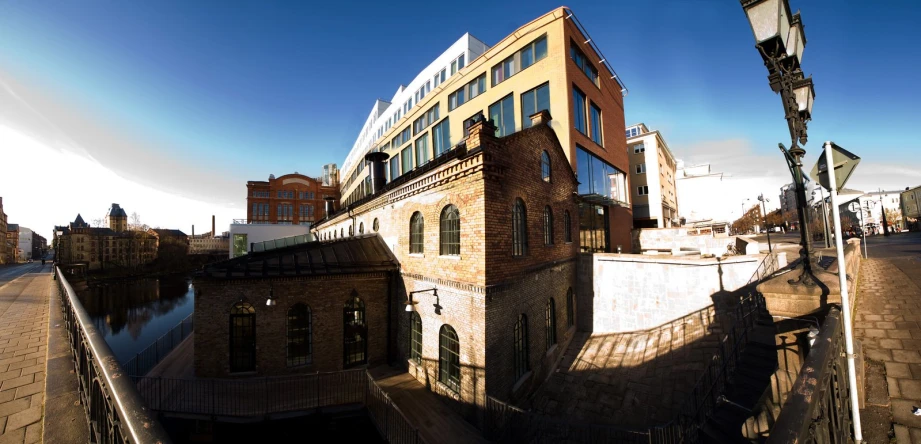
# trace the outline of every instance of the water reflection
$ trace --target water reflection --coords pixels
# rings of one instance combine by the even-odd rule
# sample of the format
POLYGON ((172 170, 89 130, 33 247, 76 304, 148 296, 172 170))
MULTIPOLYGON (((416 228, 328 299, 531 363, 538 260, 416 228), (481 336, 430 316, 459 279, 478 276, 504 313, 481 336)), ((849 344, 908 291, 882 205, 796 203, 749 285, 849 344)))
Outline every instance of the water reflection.
POLYGON ((194 307, 194 293, 189 278, 181 278, 141 279, 96 286, 80 293, 79 297, 97 329, 101 333, 119 361, 123 363, 152 344, 191 313, 194 307))

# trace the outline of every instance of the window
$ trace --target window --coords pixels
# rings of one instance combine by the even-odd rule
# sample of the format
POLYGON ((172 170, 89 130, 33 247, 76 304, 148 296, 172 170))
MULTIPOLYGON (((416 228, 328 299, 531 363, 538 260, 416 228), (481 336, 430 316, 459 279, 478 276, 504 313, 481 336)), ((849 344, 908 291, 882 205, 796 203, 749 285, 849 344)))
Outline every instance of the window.
POLYGON ((428 134, 424 134, 424 135, 415 140, 415 155, 416 167, 419 167, 427 163, 430 159, 428 145, 428 134))
POLYGON ((439 119, 439 107, 437 103, 436 105, 431 108, 414 121, 412 126, 413 128, 413 135, 415 135, 422 131, 439 119))
POLYGON ((440 220, 440 255, 460 255, 460 225, 459 212, 456 206, 452 205, 448 205, 442 210, 440 220))
POLYGON ((645 152, 645 148, 643 143, 638 143, 640 144, 633 145, 633 150, 635 154, 643 153, 645 152))
POLYGON ((364 225, 362 221, 359 226, 359 234, 364 234, 364 225))
POLYGON ((465 54, 461 54, 458 58, 452 61, 450 67, 450 74, 453 75, 465 66, 465 54))
POLYGON ((232 307, 230 314, 230 372, 242 372, 255 370, 255 311, 253 306, 246 302, 239 302, 232 307))
POLYGON ((528 355, 528 333, 527 316, 524 314, 520 314, 514 328, 514 354, 515 360, 514 364, 515 372, 515 380, 519 379, 530 370, 528 355))
POLYGON ((472 81, 461 87, 449 95, 448 100, 448 104, 449 110, 452 110, 471 100, 486 91, 486 75, 484 73, 472 81))
POLYGON ((375 218, 373 221, 372 228, 374 232, 378 232, 379 228, 379 222, 378 218, 375 218))
POLYGON ((479 113, 467 119, 463 123, 464 133, 464 137, 469 136, 469 128, 481 120, 482 114, 479 113))
POLYGON ((648 188, 649 187, 645 185, 643 186, 638 186, 637 188, 637 192, 639 196, 648 195, 649 193, 648 188))
POLYGON ((524 202, 520 198, 516 198, 512 211, 512 230, 513 256, 523 256, 527 254, 527 231, 526 210, 524 202))
POLYGON ((442 69, 441 71, 434 76, 434 87, 438 88, 437 87, 446 80, 446 69, 442 69))
POLYGON ((449 123, 449 119, 447 117, 433 128, 432 133, 433 146, 435 154, 435 158, 446 152, 451 148, 450 144, 449 123))
POLYGON ((344 228, 340 228, 340 230, 339 237, 344 238, 345 236, 344 232, 344 228))
POLYGON ((531 126, 531 116, 543 110, 549 110, 549 84, 545 83, 537 88, 527 91, 521 95, 521 103, 522 115, 521 120, 523 129, 531 126))
POLYGON ((236 232, 233 236, 233 256, 236 257, 241 256, 247 254, 248 251, 247 234, 236 234, 236 232))
POLYGON ((575 129, 581 133, 587 135, 586 114, 586 96, 578 89, 573 86, 574 118, 575 116, 574 123, 575 129))
POLYGON ((567 297, 566 301, 567 311, 567 327, 572 327, 574 324, 574 296, 572 288, 567 289, 567 297))
POLYGON ((400 176, 400 162, 399 155, 400 154, 396 153, 393 158, 391 158, 389 162, 390 168, 390 181, 394 180, 400 176))
POLYGON ((644 164, 636 164, 635 167, 636 174, 645 174, 646 172, 646 165, 644 164))
POLYGON ((626 137, 629 138, 634 137, 638 135, 638 129, 637 127, 633 127, 626 130, 626 137))
POLYGON ((564 225, 564 242, 568 243, 572 243, 572 238, 571 219, 569 211, 565 209, 563 221, 564 225))
POLYGON ((579 48, 575 46, 575 43, 571 43, 571 47, 570 54, 572 59, 584 74, 597 86, 599 85, 597 69, 588 60, 583 52, 579 48))
POLYGON ((549 349, 556 344, 556 330, 555 307, 555 302, 553 298, 547 300, 546 313, 545 334, 546 338, 546 348, 549 349))
POLYGON ((344 367, 348 368, 352 366, 366 364, 367 362, 367 326, 365 314, 365 305, 361 298, 358 297, 357 292, 353 290, 352 295, 343 306, 343 349, 344 367))
POLYGON ((489 107, 489 118, 493 121, 497 128, 497 137, 502 137, 510 134, 515 131, 515 122, 514 111, 513 94, 507 96, 489 107))
POLYGON ((303 365, 311 362, 312 352, 311 310, 304 304, 298 303, 289 309, 287 315, 287 365, 292 366, 303 365))
POLYGON ((544 233, 544 241, 545 245, 553 245, 553 217, 551 208, 549 206, 545 206, 543 217, 544 233))
POLYGON ((411 216, 410 227, 410 254, 422 254, 424 250, 424 222, 422 214, 417 211, 411 216))
POLYGON ((413 169, 412 158, 412 147, 407 147, 402 150, 400 155, 401 159, 402 167, 402 174, 405 174, 409 172, 413 169))
POLYGON ((492 81, 493 87, 512 76, 546 57, 547 53, 547 46, 546 35, 544 35, 533 41, 517 52, 493 67, 491 71, 492 81))
POLYGON ((459 342, 458 335, 450 325, 445 324, 440 328, 439 353, 439 381, 447 386, 456 392, 460 390, 460 373, 459 342))
POLYGON ((591 102, 590 111, 591 139, 596 143, 601 146, 603 146, 602 134, 601 121, 601 110, 593 103, 591 102))
POLYGON ((422 360, 422 322, 421 317, 417 312, 413 311, 411 314, 411 336, 410 359, 417 364, 421 364, 422 360))
POLYGON ((625 203, 629 203, 626 187, 626 175, 621 171, 587 151, 577 144, 577 173, 579 182, 578 191, 580 195, 597 194, 615 201, 625 203))
POLYGON ((543 151, 541 155, 541 165, 542 179, 546 182, 551 182, 551 163, 549 155, 546 151, 543 151))

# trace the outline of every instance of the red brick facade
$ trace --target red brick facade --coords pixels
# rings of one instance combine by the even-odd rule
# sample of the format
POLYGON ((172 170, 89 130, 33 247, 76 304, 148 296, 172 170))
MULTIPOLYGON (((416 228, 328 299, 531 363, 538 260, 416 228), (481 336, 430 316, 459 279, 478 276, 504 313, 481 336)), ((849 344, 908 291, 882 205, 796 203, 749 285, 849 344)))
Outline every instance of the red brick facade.
POLYGON ((313 222, 325 217, 324 204, 324 198, 328 196, 334 198, 337 203, 341 194, 337 186, 324 186, 320 180, 300 174, 295 173, 281 176, 277 178, 271 176, 268 181, 247 181, 247 218, 249 222, 276 224, 280 223, 299 224, 303 222, 313 222), (290 213, 286 210, 290 208, 290 213))

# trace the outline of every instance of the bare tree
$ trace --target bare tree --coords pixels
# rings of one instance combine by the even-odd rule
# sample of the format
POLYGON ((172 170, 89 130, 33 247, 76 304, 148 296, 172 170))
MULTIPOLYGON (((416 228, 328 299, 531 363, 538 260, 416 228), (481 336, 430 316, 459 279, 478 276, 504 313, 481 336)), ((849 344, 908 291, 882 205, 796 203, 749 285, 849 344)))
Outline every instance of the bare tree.
POLYGON ((130 217, 129 230, 136 231, 146 231, 150 228, 147 225, 142 223, 140 215, 136 212, 132 212, 130 217))
POLYGON ((105 227, 105 219, 104 217, 102 218, 96 218, 91 220, 90 225, 91 227, 95 227, 100 228, 105 227))

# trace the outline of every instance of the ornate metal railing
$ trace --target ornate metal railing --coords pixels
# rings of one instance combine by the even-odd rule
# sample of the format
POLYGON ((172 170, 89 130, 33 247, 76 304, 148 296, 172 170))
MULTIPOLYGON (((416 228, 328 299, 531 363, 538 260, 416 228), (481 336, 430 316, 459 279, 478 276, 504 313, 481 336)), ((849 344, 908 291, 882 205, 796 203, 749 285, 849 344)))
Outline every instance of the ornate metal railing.
POLYGON ((679 415, 675 424, 678 429, 678 435, 682 436, 685 443, 695 443, 700 441, 700 431, 714 410, 720 397, 733 377, 742 353, 749 340, 749 334, 754 327, 759 315, 767 312, 764 296, 755 291, 739 302, 734 311, 733 324, 729 331, 721 340, 717 351, 693 389, 679 415))
POLYGON ((235 379, 185 379, 154 377, 132 377, 138 390, 152 410, 168 414, 202 419, 267 417, 295 412, 309 412, 332 406, 360 405, 365 407, 379 432, 388 442, 412 444, 423 442, 417 430, 412 424, 365 370, 348 370, 339 372, 317 373, 288 376, 235 379))
POLYGON ((797 378, 786 402, 783 406, 767 441, 771 444, 798 443, 853 443, 850 404, 852 395, 849 390, 843 326, 839 308, 833 307, 829 312, 797 378))
POLYGON ((128 376, 144 376, 173 350, 178 345, 194 332, 194 313, 192 313, 169 331, 156 340, 155 342, 137 354, 126 362, 121 365, 128 376))
POLYGON ((64 322, 74 359, 80 399, 86 413, 91 443, 169 443, 170 439, 143 402, 131 380, 123 375, 116 359, 103 337, 95 327, 90 317, 80 302, 75 292, 57 266, 55 272, 58 279, 64 322))

